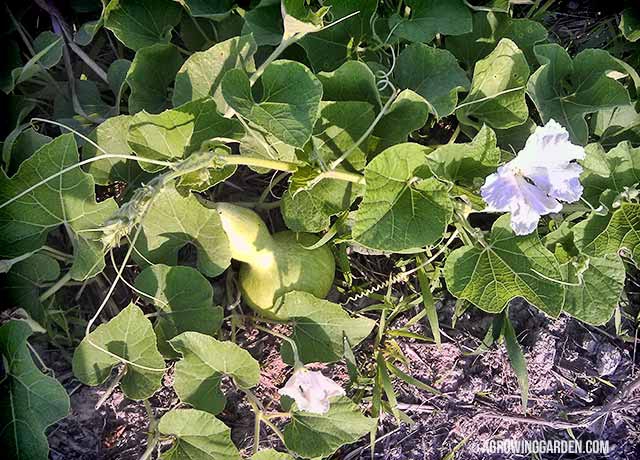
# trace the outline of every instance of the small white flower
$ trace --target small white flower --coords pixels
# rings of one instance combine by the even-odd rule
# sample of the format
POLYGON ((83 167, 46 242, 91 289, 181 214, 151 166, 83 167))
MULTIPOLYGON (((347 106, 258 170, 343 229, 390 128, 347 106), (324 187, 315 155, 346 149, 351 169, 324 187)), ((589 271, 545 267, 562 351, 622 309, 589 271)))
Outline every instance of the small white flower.
POLYGON ((568 131, 552 119, 545 126, 536 128, 535 132, 529 137, 524 148, 513 160, 498 168, 497 172, 488 176, 481 190, 482 197, 488 205, 487 211, 511 212, 511 227, 517 235, 525 235, 534 232, 542 215, 559 212, 563 206, 560 201, 570 203, 580 200, 583 190, 579 177, 583 168, 573 160, 582 159, 586 156, 583 147, 570 143, 568 131))
POLYGON ((311 371, 304 368, 295 371, 284 387, 279 390, 279 394, 288 396, 295 400, 297 406, 300 410, 314 413, 323 414, 329 410, 330 401, 330 397, 345 395, 345 390, 332 380, 326 377, 322 373, 315 371, 311 371))

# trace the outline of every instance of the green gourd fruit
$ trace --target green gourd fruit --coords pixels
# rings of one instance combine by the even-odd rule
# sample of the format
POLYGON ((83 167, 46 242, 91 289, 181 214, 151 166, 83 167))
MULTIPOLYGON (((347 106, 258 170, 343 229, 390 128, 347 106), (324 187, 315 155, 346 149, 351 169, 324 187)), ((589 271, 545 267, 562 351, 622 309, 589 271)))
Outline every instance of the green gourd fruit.
POLYGON ((268 317, 277 318, 278 314, 275 300, 287 292, 294 290, 308 292, 319 298, 324 298, 329 292, 332 286, 335 274, 335 261, 331 250, 325 246, 313 249, 306 249, 320 239, 313 234, 284 231, 271 235, 264 222, 254 211, 228 203, 217 203, 216 207, 221 218, 222 226, 229 240, 232 259, 242 262, 239 274, 239 284, 244 301, 256 311, 268 317))

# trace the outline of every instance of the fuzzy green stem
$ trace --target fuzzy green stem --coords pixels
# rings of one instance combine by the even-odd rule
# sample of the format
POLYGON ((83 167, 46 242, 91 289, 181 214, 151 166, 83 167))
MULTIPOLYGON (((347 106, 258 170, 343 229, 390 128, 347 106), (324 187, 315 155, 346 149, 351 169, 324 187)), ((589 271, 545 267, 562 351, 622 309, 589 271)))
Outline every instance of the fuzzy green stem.
POLYGON ((363 185, 365 184, 365 179, 363 175, 340 170, 330 170, 322 173, 316 178, 316 182, 317 181, 327 178, 328 179, 336 179, 363 185))
POLYGON ((42 302, 52 296, 62 288, 70 281, 72 277, 71 274, 71 270, 63 276, 53 285, 48 289, 39 297, 39 301, 42 302))
POLYGON ((146 398, 143 402, 146 411, 149 418, 149 431, 147 441, 147 447, 145 451, 142 455, 139 460, 148 460, 151 456, 158 443, 160 438, 160 434, 157 428, 157 422, 153 414, 153 410, 150 404, 146 398))
POLYGON ((95 409, 99 409, 111 395, 125 374, 127 369, 126 365, 122 365, 118 373, 112 381, 101 398, 95 405, 95 409))
POLYGON ((225 155, 223 156, 218 156, 217 159, 226 164, 251 166, 260 167, 275 170, 290 172, 294 172, 298 169, 299 165, 295 163, 261 158, 248 157, 236 155, 225 155))
POLYGON ((295 36, 287 39, 283 39, 276 48, 262 64, 258 68, 252 75, 250 78, 250 85, 253 86, 262 75, 268 66, 279 57, 286 48, 297 41, 299 39, 295 36))
POLYGON ((354 151, 369 137, 379 122, 387 113, 389 109, 398 96, 399 91, 395 89, 391 96, 385 104, 380 112, 376 117, 371 124, 358 140, 338 158, 330 164, 330 169, 334 170, 354 151))

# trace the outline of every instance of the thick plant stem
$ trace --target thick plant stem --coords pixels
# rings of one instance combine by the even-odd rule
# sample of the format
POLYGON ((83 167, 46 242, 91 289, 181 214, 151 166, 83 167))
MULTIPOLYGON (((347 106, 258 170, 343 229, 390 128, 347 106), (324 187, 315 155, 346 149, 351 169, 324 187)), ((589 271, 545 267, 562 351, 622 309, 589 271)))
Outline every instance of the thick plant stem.
POLYGON ((160 435, 158 431, 158 424, 153 414, 153 410, 150 404, 146 398, 143 402, 146 411, 149 418, 149 432, 147 440, 147 447, 145 451, 142 455, 139 460, 148 460, 151 456, 159 441, 160 435))
POLYGON ((331 170, 335 170, 345 159, 366 140, 373 131, 382 118, 387 114, 389 109, 398 96, 399 92, 400 91, 394 90, 393 94, 390 97, 372 123, 362 135, 355 143, 338 158, 331 163, 330 168, 331 170))
POLYGON ((250 85, 253 86, 262 75, 268 66, 275 60, 279 57, 286 48, 297 41, 297 37, 292 37, 290 38, 281 40, 280 44, 276 48, 262 64, 258 68, 252 75, 250 78, 250 85))
POLYGON ((51 297, 68 283, 71 279, 71 270, 63 276, 52 286, 48 289, 39 297, 39 301, 42 302, 51 297))
MULTIPOLYGON (((297 163, 259 158, 236 155, 217 156, 217 160, 226 164, 242 165, 260 167, 287 172, 296 172, 299 166, 297 163)), ((328 170, 318 175, 314 182, 318 182, 323 179, 336 179, 360 184, 364 184, 365 179, 361 174, 338 170, 328 170)))
POLYGON ((125 374, 127 369, 126 365, 122 365, 118 373, 112 381, 107 389, 104 394, 96 404, 94 409, 99 409, 106 401, 111 395, 125 374))
POLYGON ((295 172, 298 168, 298 164, 290 162, 251 157, 246 157, 238 155, 227 155, 216 157, 222 162, 226 164, 252 166, 288 172, 295 172))

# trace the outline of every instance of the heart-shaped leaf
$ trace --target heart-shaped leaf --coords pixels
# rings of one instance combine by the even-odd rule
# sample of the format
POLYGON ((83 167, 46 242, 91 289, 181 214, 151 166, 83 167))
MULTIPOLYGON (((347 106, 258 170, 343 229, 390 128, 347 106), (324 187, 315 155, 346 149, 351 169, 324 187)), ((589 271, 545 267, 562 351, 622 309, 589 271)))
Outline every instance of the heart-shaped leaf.
POLYGON ((345 397, 339 397, 332 400, 329 411, 325 414, 318 414, 294 410, 290 423, 286 425, 284 432, 285 445, 292 451, 303 458, 325 457, 330 455, 343 445, 355 442, 361 437, 372 430, 376 425, 376 420, 364 416, 355 404, 345 397))
POLYGON ((408 88, 420 95, 428 102, 431 112, 438 119, 445 117, 453 113, 458 101, 458 92, 468 90, 470 83, 465 73, 459 66, 455 57, 448 51, 431 47, 421 43, 416 43, 408 46, 400 54, 396 65, 395 78, 400 88, 408 88))
POLYGON ((428 155, 429 164, 434 174, 438 177, 471 186, 477 178, 483 179, 497 168, 501 158, 501 152, 497 146, 495 133, 488 126, 484 126, 470 143, 449 144, 438 148, 428 155))
POLYGON ((618 305, 620 297, 624 288, 625 274, 624 262, 616 255, 608 255, 601 257, 590 257, 585 271, 579 275, 578 268, 572 263, 567 263, 561 267, 566 276, 567 282, 571 284, 566 287, 566 293, 564 311, 580 320, 593 325, 601 325, 606 324, 613 314, 618 305))
POLYGON ((426 167, 428 149, 418 144, 405 143, 388 148, 368 164, 365 170, 366 187, 363 200, 355 216, 355 222, 352 234, 354 240, 365 247, 381 250, 399 252, 414 252, 425 246, 435 243, 442 235, 452 216, 453 210, 447 187, 432 176, 426 167))
POLYGON ((100 325, 80 342, 73 355, 73 373, 80 381, 90 386, 101 385, 111 374, 112 368, 120 363, 127 367, 120 384, 123 392, 129 399, 140 400, 147 399, 161 387, 164 373, 164 361, 156 346, 157 340, 150 321, 145 316, 141 309, 132 303, 108 322, 100 325))
POLYGON ((188 102, 206 97, 211 96, 222 113, 226 110, 226 103, 223 97, 220 83, 225 72, 231 69, 240 68, 248 72, 255 71, 253 56, 258 48, 252 35, 245 35, 227 40, 216 44, 205 51, 194 53, 186 60, 176 76, 175 85, 172 102, 175 107, 188 102))
POLYGON ((322 85, 305 65, 292 61, 280 60, 274 62, 267 67, 260 81, 262 85, 262 98, 259 103, 254 100, 249 79, 243 69, 234 69, 226 72, 222 81, 222 92, 228 105, 241 116, 254 123, 283 142, 294 147, 302 148, 311 136, 313 128, 319 114, 319 107, 322 94, 322 85))
MULTIPOLYGON (((45 243, 48 233, 62 224, 70 231, 74 247, 74 259, 71 271, 73 279, 82 280, 92 277, 101 272, 104 267, 103 245, 100 241, 101 233, 98 229, 118 208, 112 198, 96 204, 93 178, 78 168, 74 168, 30 192, 19 199, 0 209, 0 258, 9 259, 38 249, 45 243)), ((9 178, 0 171, 0 203, 4 203, 46 178, 76 164, 78 160, 77 146, 73 134, 64 134, 42 147, 30 158, 23 162, 15 176, 9 178)))
POLYGON ((54 281, 58 279, 60 275, 60 268, 58 262, 48 255, 36 253, 12 266, 3 283, 0 293, 6 306, 24 308, 37 322, 42 322, 44 318, 45 313, 39 297, 41 293, 41 286, 45 283, 54 281))
MULTIPOLYGON (((136 186, 149 180, 151 176, 143 171, 137 161, 110 158, 91 163, 85 167, 87 172, 92 175, 97 184, 106 185, 119 181, 124 182, 131 186, 136 186)), ((99 125, 89 136, 97 145, 110 154, 123 154, 132 155, 133 153, 126 141, 128 133, 133 117, 124 115, 109 118, 99 125)), ((86 143, 82 150, 84 158, 92 158, 104 154, 90 143, 86 143)))
POLYGON ((494 128, 504 129, 523 124, 528 118, 528 110, 525 98, 525 89, 530 72, 525 56, 513 41, 503 38, 486 58, 476 62, 470 92, 456 111, 457 118, 463 123, 478 127, 484 122, 494 128))
POLYGON ((621 83, 608 76, 611 71, 626 73, 626 69, 605 50, 588 49, 581 52, 572 60, 566 50, 557 44, 537 45, 534 50, 541 67, 531 77, 527 86, 527 91, 537 108, 544 124, 552 118, 567 129, 573 142, 583 145, 588 141, 589 132, 585 116, 595 112, 629 104, 630 100, 628 92, 621 83))
POLYGON ((558 262, 551 252, 546 249, 539 239, 537 233, 521 237, 515 235, 511 229, 509 215, 502 215, 493 225, 491 234, 486 244, 480 247, 467 246, 454 250, 446 260, 444 272, 447 286, 451 293, 460 299, 465 299, 487 312, 496 313, 502 311, 512 299, 520 297, 551 316, 556 317, 561 313, 564 296, 564 289, 561 270, 558 262))
POLYGON ((618 193, 624 192, 625 187, 631 187, 640 183, 640 148, 633 148, 629 142, 623 142, 607 152, 598 144, 591 144, 586 147, 586 157, 583 162, 584 172, 581 178, 584 189, 584 197, 596 207, 600 205, 602 194, 608 190, 618 193))
POLYGON ((174 387, 180 399, 198 409, 213 413, 220 413, 224 408, 226 399, 219 387, 221 376, 226 375, 231 376, 238 387, 248 389, 256 385, 260 378, 260 368, 258 363, 246 350, 231 342, 221 342, 209 336, 196 332, 185 332, 170 340, 171 346, 184 357, 176 364, 174 387))
POLYGON ((135 288, 148 295, 148 300, 154 304, 162 313, 155 325, 155 330, 158 340, 158 348, 166 358, 177 358, 178 356, 167 341, 184 332, 193 331, 214 336, 220 326, 223 313, 221 308, 213 305, 213 290, 208 280, 194 268, 181 266, 171 267, 164 265, 153 265, 142 271, 135 280, 135 288))
POLYGON ((348 209, 362 192, 362 186, 347 181, 332 179, 324 179, 308 189, 301 190, 293 194, 290 190, 286 192, 282 199, 281 209, 282 215, 288 228, 294 231, 316 233, 328 229, 331 223, 330 218, 348 209))
POLYGON ((157 44, 140 49, 136 54, 126 76, 126 82, 132 90, 128 102, 129 113, 134 114, 142 110, 152 113, 158 113, 169 107, 169 91, 168 87, 174 80, 178 71, 182 65, 183 60, 175 45, 157 44))
POLYGON ((227 236, 222 227, 217 210, 206 207, 193 195, 188 193, 184 195, 178 192, 174 186, 168 185, 154 201, 147 212, 142 222, 142 231, 136 243, 136 249, 144 257, 136 257, 140 264, 146 265, 145 259, 155 264, 178 265, 178 253, 185 245, 190 244, 196 248, 198 253, 197 268, 204 274, 208 276, 216 276, 223 272, 230 264, 230 253, 227 236))
MULTIPOLYGON (((284 295, 279 301, 277 312, 279 317, 287 318, 293 322, 294 328, 291 337, 295 342, 298 350, 300 360, 304 363, 319 362, 335 362, 344 356, 345 339, 353 348, 369 335, 375 324, 373 320, 363 317, 351 317, 340 305, 315 297, 311 294, 304 292, 294 291, 284 295)), ((293 364, 293 357, 291 347, 288 342, 283 342, 281 352, 285 362, 293 364)))
MULTIPOLYGON (((187 103, 174 109, 167 110, 159 114, 153 115, 143 111, 136 114, 130 122, 127 142, 137 156, 153 159, 171 161, 184 158, 201 148, 203 142, 216 137, 235 138, 240 138, 244 131, 242 125, 237 121, 223 117, 217 110, 216 104, 212 98, 208 97, 187 103)), ((142 168, 148 171, 157 171, 163 167, 146 163, 141 163, 142 168)))
POLYGON ((375 107, 378 108, 382 106, 379 92, 376 85, 376 80, 375 76, 371 70, 365 63, 358 61, 347 61, 337 69, 331 72, 321 72, 317 74, 317 78, 321 81, 323 88, 323 100, 328 101, 359 101, 368 102, 375 107))
POLYGON ((640 262, 640 215, 640 204, 634 203, 624 203, 611 214, 603 215, 592 214, 588 219, 577 224, 573 228, 576 245, 580 251, 587 255, 598 257, 617 254, 622 249, 629 252, 631 256, 636 263, 640 262))
POLYGON ((33 332, 25 321, 11 320, 0 327, 0 353, 4 362, 4 373, 0 387, 0 443, 3 447, 3 456, 16 460, 45 460, 49 458, 49 449, 45 431, 47 427, 68 415, 70 408, 69 398, 64 388, 56 379, 42 373, 34 363, 26 340, 33 332))
POLYGON ((322 4, 329 8, 334 21, 340 21, 334 25, 328 24, 325 29, 305 36, 299 43, 305 50, 312 67, 316 71, 331 71, 343 64, 350 56, 350 51, 366 38, 370 31, 370 20, 376 10, 377 0, 328 0, 322 4), (356 12, 353 16, 347 19, 342 19, 356 12))
POLYGON ((240 454, 231 439, 231 430, 221 421, 209 413, 193 409, 176 409, 168 412, 161 418, 157 428, 163 434, 174 438, 174 444, 169 450, 161 454, 161 460, 241 460, 240 454))
POLYGON ((392 15, 389 19, 389 27, 396 36, 412 42, 421 42, 428 43, 432 41, 437 34, 448 35, 460 35, 470 32, 472 28, 472 13, 462 0, 406 0, 406 4, 411 10, 410 18, 402 17, 398 14, 392 15))
POLYGON ((508 14, 504 14, 489 12, 480 12, 473 15, 473 29, 470 33, 446 38, 446 48, 454 54, 468 69, 472 69, 476 62, 484 58, 492 52, 499 41, 503 38, 507 38, 513 41, 524 53, 529 63, 533 65, 537 62, 533 50, 534 46, 547 39, 548 33, 545 27, 539 22, 527 19, 519 19, 513 18, 508 14))
POLYGON ((181 9, 178 4, 170 0, 110 0, 104 12, 104 19, 105 27, 113 32, 119 40, 131 49, 136 50, 159 43, 168 43, 171 37, 171 29, 180 22, 181 9))

